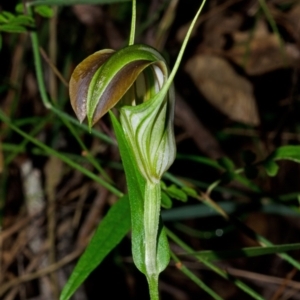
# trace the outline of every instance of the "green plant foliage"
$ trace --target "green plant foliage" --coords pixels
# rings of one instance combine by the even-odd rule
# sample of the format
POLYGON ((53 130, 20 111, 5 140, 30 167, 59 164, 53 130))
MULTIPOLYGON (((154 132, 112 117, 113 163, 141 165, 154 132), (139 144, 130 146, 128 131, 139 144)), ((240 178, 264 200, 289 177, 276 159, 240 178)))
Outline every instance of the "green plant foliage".
POLYGON ((290 160, 295 162, 300 163, 300 146, 294 145, 289 145, 287 146, 283 146, 278 148, 269 156, 268 160, 275 160, 273 161, 280 160, 290 160))
POLYGON ((79 4, 110 4, 122 2, 127 2, 131 0, 34 0, 30 2, 30 5, 35 6, 48 5, 67 6, 79 4))
POLYGON ((183 202, 187 202, 188 198, 188 197, 184 190, 181 189, 176 186, 176 185, 173 184, 168 187, 165 188, 165 191, 170 197, 183 202))
POLYGON ((227 171, 230 172, 234 171, 235 167, 235 166, 234 162, 229 158, 227 157, 223 157, 219 159, 218 158, 218 162, 221 167, 227 171))
POLYGON ((15 6, 15 11, 19 14, 23 14, 24 12, 24 7, 23 3, 20 3, 15 6))
POLYGON ((288 160, 293 161, 297 163, 300 163, 300 146, 290 145, 286 146, 283 146, 278 148, 262 163, 266 171, 269 176, 276 176, 279 170, 279 167, 276 161, 283 160, 288 160))
POLYGON ((144 237, 143 226, 143 202, 140 200, 143 199, 143 195, 145 187, 145 181, 138 171, 133 158, 129 147, 127 143, 122 129, 119 123, 112 113, 110 113, 111 118, 115 133, 117 137, 119 149, 122 159, 123 164, 126 175, 126 177, 130 202, 132 229, 132 249, 133 259, 137 267, 141 272, 145 274, 144 255, 145 249, 144 251, 143 235, 144 237))
POLYGON ((111 207, 109 211, 101 221, 88 246, 83 254, 80 258, 72 274, 64 288, 60 296, 60 300, 65 300, 69 299, 88 276, 101 262, 107 255, 110 251, 116 247, 130 229, 130 213, 128 197, 126 196, 120 199, 111 207))
MULTIPOLYGON (((44 159, 48 156, 54 156, 65 162, 67 170, 79 171, 93 181, 101 185, 120 198, 110 209, 99 225, 89 245, 80 259, 61 295, 61 300, 68 300, 88 276, 119 243, 132 226, 132 254, 135 265, 147 278, 152 300, 158 300, 158 276, 169 264, 170 254, 178 269, 213 299, 222 299, 219 295, 203 281, 186 267, 179 257, 192 256, 209 269, 245 292, 248 298, 263 300, 262 296, 258 294, 249 286, 216 264, 220 260, 276 254, 283 260, 300 270, 299 261, 284 252, 300 249, 300 244, 274 245, 240 221, 253 210, 274 216, 299 216, 299 192, 279 195, 269 188, 274 183, 273 179, 257 173, 262 167, 270 177, 278 175, 280 159, 300 163, 300 146, 284 146, 278 148, 266 158, 266 149, 257 142, 257 131, 243 126, 234 129, 245 129, 255 136, 255 143, 246 143, 246 148, 255 149, 256 154, 249 150, 242 152, 242 167, 238 167, 239 158, 236 149, 223 158, 216 160, 203 156, 178 154, 177 158, 199 163, 210 173, 206 179, 204 172, 194 177, 181 179, 180 174, 174 175, 165 172, 173 162, 175 155, 175 147, 173 130, 174 94, 172 83, 192 29, 203 6, 199 10, 185 38, 174 67, 170 73, 163 57, 154 49, 148 46, 134 44, 136 19, 134 5, 129 45, 120 50, 105 49, 94 53, 79 64, 72 76, 70 97, 73 108, 80 122, 87 118, 88 125, 81 123, 62 111, 63 103, 51 101, 45 83, 39 48, 46 45, 39 45, 38 34, 45 41, 42 30, 35 25, 35 13, 48 19, 54 15, 51 5, 64 6, 79 4, 109 4, 131 0, 26 0, 26 13, 23 4, 18 4, 14 13, 4 11, 0 13, 0 32, 15 33, 29 32, 32 38, 32 47, 40 95, 49 117, 15 119, 14 111, 9 118, 0 109, 0 119, 6 124, 0 132, 5 136, 14 136, 16 132, 22 140, 18 143, 10 140, 3 142, 0 150, 5 152, 4 165, 9 165, 17 156, 30 151, 30 155, 37 155, 44 159), (228 238, 228 233, 238 230, 262 246, 256 247, 215 251, 210 250, 197 252, 185 244, 163 225, 162 220, 188 236, 204 239, 207 244, 228 238), (93 138, 98 138, 111 148, 116 146, 115 139, 91 128, 106 112, 109 112, 123 163, 92 155, 93 149, 83 143, 89 130, 93 138), (80 148, 79 153, 64 149, 60 151, 34 137, 47 127, 47 136, 52 129, 57 132, 62 125, 80 148), (104 170, 102 162, 108 167, 125 172, 128 194, 124 196, 104 170), (213 226, 204 231, 186 226, 184 221, 199 218, 205 223, 211 217, 222 218, 220 227, 213 226), (167 235, 184 253, 170 253, 167 235), (177 208, 172 208, 174 199, 185 203, 192 198, 193 203, 200 201, 197 205, 182 205, 175 202, 177 208), (243 186, 225 185, 234 180, 243 186), (61 122, 50 123, 54 115, 61 122), (33 143, 36 147, 27 147, 28 142, 33 143), (168 185, 162 182, 161 178, 167 179, 168 185), (28 133, 22 126, 31 128, 28 133), (159 214, 161 207, 166 209, 159 214), (109 110, 115 107, 114 113, 109 110)), ((266 0, 258 0, 261 6, 272 28, 281 40, 275 21, 269 12, 266 0)), ((154 13, 158 15, 165 12, 161 25, 173 14, 164 7, 168 1, 154 13)), ((0 87, 2 93, 11 88, 18 90, 13 82, 0 87)), ((109 15, 113 19, 125 24, 126 19, 109 15)), ((62 51, 58 57, 59 67, 66 53, 62 51)), ((228 132, 236 126, 227 122, 228 132)), ((0 189, 4 191, 6 183, 3 179, 0 189)), ((72 66, 65 64, 64 69, 71 70, 72 66)), ((48 20, 37 20, 45 22, 48 34, 48 20)), ((2 201, 0 207, 0 222, 2 218, 2 201)), ((175 60, 172 52, 169 61, 175 60)), ((66 91, 62 88, 59 98, 66 91)), ((7 293, 1 286, 0 293, 7 293)), ((0 34, 0 50, 2 46, 2 38, 0 34)), ((223 141, 216 136, 222 147, 223 141)), ((141 2, 145 11, 147 4, 141 2)), ((14 44, 16 40, 12 38, 9 42, 14 44)), ((54 141, 58 136, 51 135, 54 141)), ((6 193, 1 191, 1 197, 6 193)))
MULTIPOLYGON (((137 267, 142 273, 147 274, 146 270, 145 261, 144 226, 143 222, 144 216, 144 203, 140 200, 144 198, 143 194, 145 189, 145 181, 139 172, 129 146, 124 135, 122 127, 112 113, 110 113, 114 130, 118 140, 120 152, 126 176, 127 183, 130 202, 132 220, 132 249, 133 259, 137 267)), ((166 267, 169 262, 169 246, 163 228, 161 228, 158 240, 158 245, 157 256, 159 268, 161 271, 166 267)))
POLYGON ((5 25, 0 25, 0 31, 11 33, 22 33, 27 31, 26 27, 20 25, 14 24, 3 24, 5 25))
POLYGON ((21 14, 17 15, 15 15, 9 12, 5 11, 2 11, 0 15, 0 31, 11 33, 19 33, 26 32, 28 26, 28 28, 33 27, 34 23, 34 19, 30 16, 21 14))
POLYGON ((161 206, 166 209, 170 209, 171 208, 173 204, 171 199, 168 195, 168 194, 163 191, 162 190, 161 197, 161 206))
POLYGON ((246 257, 253 257, 273 254, 282 253, 290 251, 299 250, 300 248, 300 243, 296 243, 294 244, 276 245, 272 246, 262 247, 251 247, 243 248, 235 250, 230 250, 212 251, 211 250, 207 251, 202 251, 193 253, 185 254, 179 254, 182 255, 194 255, 202 259, 210 261, 217 261, 226 259, 246 257))
POLYGON ((196 197, 198 194, 196 190, 190 187, 184 186, 183 188, 182 186, 182 191, 186 193, 187 195, 192 197, 196 197))
POLYGON ((47 5, 39 5, 34 8, 34 11, 41 16, 46 18, 50 18, 53 17, 54 13, 52 8, 47 5))

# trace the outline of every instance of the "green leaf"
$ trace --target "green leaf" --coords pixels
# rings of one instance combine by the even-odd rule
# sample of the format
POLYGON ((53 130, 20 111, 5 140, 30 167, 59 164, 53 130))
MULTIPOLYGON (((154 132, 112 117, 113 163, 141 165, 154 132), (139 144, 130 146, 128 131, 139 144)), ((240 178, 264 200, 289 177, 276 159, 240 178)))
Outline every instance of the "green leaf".
POLYGON ((283 146, 278 148, 272 153, 268 159, 277 160, 290 160, 295 162, 300 163, 300 146, 290 145, 286 146, 283 146))
MULTIPOLYGON (((34 10, 37 14, 41 15, 42 17, 49 18, 53 17, 54 14, 53 9, 44 3, 44 5, 40 5, 35 7, 34 10)), ((44 2, 46 2, 45 0, 44 2)))
POLYGON ((215 261, 229 259, 234 258, 249 257, 253 257, 272 254, 283 253, 288 251, 299 250, 300 248, 300 243, 293 244, 277 245, 272 246, 260 247, 250 247, 233 250, 211 251, 212 250, 196 252, 185 254, 188 255, 194 255, 199 258, 210 261, 215 261))
POLYGON ((2 31, 12 33, 22 33, 27 31, 27 30, 24 26, 11 24, 2 24, 4 25, 0 25, 0 31, 2 31))
POLYGON ((272 177, 276 176, 279 170, 279 167, 277 163, 271 160, 269 160, 265 162, 264 161, 263 165, 268 175, 268 176, 272 177))
POLYGON ((19 15, 13 20, 12 20, 10 24, 22 25, 26 26, 30 26, 34 25, 34 19, 32 17, 25 15, 19 15))
POLYGON ((1 14, 8 22, 12 21, 15 17, 15 15, 7 11, 3 11, 1 14))
POLYGON ((227 157, 223 157, 219 159, 218 160, 219 165, 225 169, 225 170, 229 172, 234 171, 235 166, 232 160, 227 157))
POLYGON ((182 191, 183 191, 189 196, 193 197, 197 197, 198 195, 197 191, 195 189, 185 186, 183 188, 182 186, 182 191))
POLYGON ((65 300, 69 299, 88 276, 103 260, 111 250, 116 247, 130 229, 130 213, 128 196, 125 196, 120 199, 111 207, 109 211, 102 220, 90 242, 82 256, 80 258, 61 294, 60 300, 65 300))
MULTIPOLYGON (((145 187, 145 180, 139 172, 132 152, 125 137, 123 130, 119 122, 116 118, 113 113, 109 112, 117 139, 120 152, 126 176, 131 211, 132 233, 132 251, 134 263, 141 272, 147 275, 145 263, 144 259, 145 255, 144 232, 144 203, 143 203, 145 187)), ((170 258, 169 249, 169 245, 165 231, 162 225, 162 221, 160 220, 158 236, 157 255, 157 263, 158 271, 161 272, 168 265, 170 258)))
POLYGON ((66 6, 78 4, 109 4, 123 2, 127 2, 131 0, 35 0, 29 3, 33 6, 48 5, 53 5, 66 6))
POLYGON ((170 197, 183 202, 186 202, 188 198, 186 193, 176 186, 177 185, 172 184, 171 186, 167 187, 166 192, 170 197))
POLYGON ((8 21, 8 19, 2 14, 0 14, 0 23, 7 23, 8 21))
POLYGON ((266 171, 269 176, 274 176, 278 173, 279 167, 275 161, 280 160, 290 160, 295 162, 300 163, 300 146, 296 146, 290 145, 288 146, 283 146, 276 149, 263 163, 263 165, 266 171))
POLYGON ((157 254, 157 263, 158 273, 162 272, 168 265, 170 261, 170 249, 168 240, 167 235, 165 229, 163 225, 162 218, 160 217, 159 227, 158 234, 157 254))
POLYGON ((15 11, 20 14, 23 14, 24 12, 24 8, 23 3, 20 3, 15 6, 15 11))
POLYGON ((173 204, 171 199, 166 193, 162 191, 161 198, 161 206, 166 209, 168 209, 172 208, 172 204, 173 204))
POLYGON ((144 259, 145 253, 143 221, 144 211, 143 203, 145 186, 145 181, 139 173, 133 156, 124 135, 123 130, 120 124, 116 118, 113 113, 110 112, 110 116, 117 139, 120 153, 125 172, 128 189, 128 193, 130 202, 131 217, 132 229, 132 250, 133 260, 138 269, 143 273, 146 274, 144 259))

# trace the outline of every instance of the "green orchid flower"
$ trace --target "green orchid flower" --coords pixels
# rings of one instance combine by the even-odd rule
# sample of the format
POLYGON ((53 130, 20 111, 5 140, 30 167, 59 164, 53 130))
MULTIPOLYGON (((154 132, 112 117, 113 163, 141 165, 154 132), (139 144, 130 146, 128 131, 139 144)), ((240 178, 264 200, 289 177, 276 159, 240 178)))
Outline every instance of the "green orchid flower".
MULTIPOLYGON (((129 155, 135 160, 134 164, 146 184, 135 187, 141 189, 141 209, 137 209, 135 199, 131 200, 133 255, 134 262, 137 266, 146 276, 151 290, 157 293, 158 274, 165 268, 169 261, 169 252, 167 239, 163 231, 159 234, 159 226, 161 195, 160 180, 165 171, 169 168, 175 159, 176 149, 173 126, 174 114, 174 90, 172 84, 168 81, 168 69, 162 56, 154 49, 145 45, 131 45, 118 51, 108 49, 99 51, 89 56, 76 67, 71 77, 70 84, 70 93, 71 105, 81 123, 86 117, 90 127, 94 125, 101 117, 113 107, 117 106, 120 112, 121 134, 117 138, 121 147, 123 138, 128 146, 129 155)), ((130 176, 125 168, 126 177, 130 176)), ((131 194, 129 188, 129 199, 131 194)), ((157 295, 151 298, 156 299, 157 295)))
POLYGON ((107 111, 118 104, 120 108, 120 119, 124 132, 134 154, 139 170, 145 179, 153 183, 158 183, 164 172, 168 169, 175 159, 176 148, 174 138, 173 122, 174 116, 174 93, 172 85, 168 91, 161 90, 168 77, 168 71, 164 58, 154 49, 145 45, 132 45, 117 51, 107 49, 96 52, 85 59, 75 68, 70 81, 70 96, 72 107, 81 123, 87 117, 90 127, 96 123, 107 111))

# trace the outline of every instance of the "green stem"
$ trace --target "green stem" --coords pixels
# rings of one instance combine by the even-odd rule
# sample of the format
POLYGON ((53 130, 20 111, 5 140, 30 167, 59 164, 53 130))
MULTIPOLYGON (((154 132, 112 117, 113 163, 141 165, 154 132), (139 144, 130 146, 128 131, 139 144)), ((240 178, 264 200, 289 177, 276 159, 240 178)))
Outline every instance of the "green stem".
POLYGON ((147 278, 149 287, 150 299, 153 300, 159 300, 158 285, 158 275, 156 276, 150 277, 147 278))
POLYGON ((135 36, 136 20, 136 0, 132 0, 132 12, 131 27, 130 32, 129 45, 133 45, 134 43, 135 36))
MULTIPOLYGON (((39 47, 38 36, 36 31, 31 31, 30 36, 31 34, 31 37, 33 52, 35 67, 35 68, 37 79, 39 89, 43 104, 48 109, 52 108, 52 105, 47 95, 46 89, 43 78, 42 70, 42 66, 41 59, 39 53, 39 47)), ((33 17, 33 13, 32 8, 28 5, 27 4, 27 9, 29 16, 33 17)))
POLYGON ((147 182, 145 187, 144 212, 144 223, 145 245, 145 261, 147 276, 149 287, 150 292, 151 300, 158 299, 158 281, 157 258, 157 237, 159 220, 161 199, 161 190, 160 183, 153 183, 147 182))
POLYGON ((163 89, 168 90, 176 74, 180 64, 188 42, 194 27, 199 16, 206 2, 206 0, 203 0, 197 12, 192 21, 181 47, 179 53, 177 57, 173 68, 167 81, 161 90, 161 93, 163 89))

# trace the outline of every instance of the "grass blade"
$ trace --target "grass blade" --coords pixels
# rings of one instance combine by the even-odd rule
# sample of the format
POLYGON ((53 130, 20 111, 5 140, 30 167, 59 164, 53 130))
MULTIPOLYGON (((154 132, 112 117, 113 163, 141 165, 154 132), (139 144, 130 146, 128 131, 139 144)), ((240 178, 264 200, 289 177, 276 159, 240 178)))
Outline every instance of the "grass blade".
POLYGON ((128 2, 131 0, 35 0, 28 3, 32 6, 43 5, 50 5, 67 6, 79 4, 110 4, 124 2, 128 2))
POLYGON ((79 260, 60 296, 60 300, 65 300, 69 299, 88 276, 101 262, 107 255, 123 238, 130 229, 130 212, 128 196, 125 196, 117 202, 110 209, 99 225, 94 235, 82 256, 79 260))

